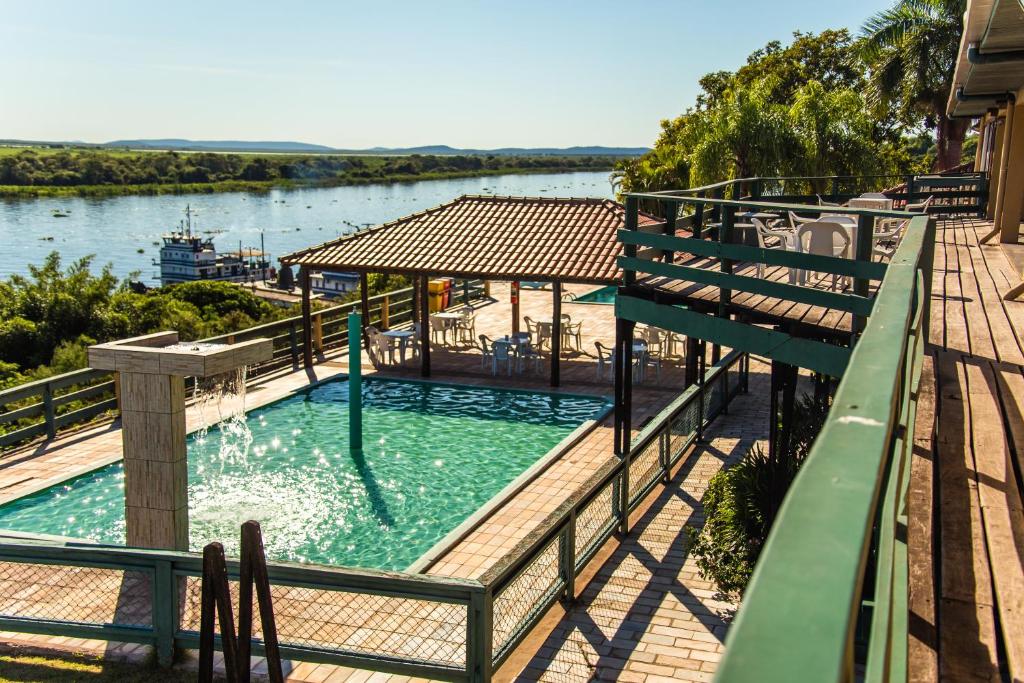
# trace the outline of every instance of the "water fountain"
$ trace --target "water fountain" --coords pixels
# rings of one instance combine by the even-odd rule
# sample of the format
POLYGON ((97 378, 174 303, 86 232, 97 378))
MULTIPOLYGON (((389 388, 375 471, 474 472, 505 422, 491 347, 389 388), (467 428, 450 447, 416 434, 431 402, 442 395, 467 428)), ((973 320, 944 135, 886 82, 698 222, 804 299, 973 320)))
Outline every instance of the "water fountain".
POLYGON ((119 372, 121 393, 121 425, 124 456, 126 539, 128 546, 188 550, 188 512, 185 401, 185 377, 195 377, 201 385, 237 388, 238 369, 272 358, 272 342, 268 339, 257 339, 231 344, 179 343, 177 331, 152 334, 89 347, 89 367, 119 372))

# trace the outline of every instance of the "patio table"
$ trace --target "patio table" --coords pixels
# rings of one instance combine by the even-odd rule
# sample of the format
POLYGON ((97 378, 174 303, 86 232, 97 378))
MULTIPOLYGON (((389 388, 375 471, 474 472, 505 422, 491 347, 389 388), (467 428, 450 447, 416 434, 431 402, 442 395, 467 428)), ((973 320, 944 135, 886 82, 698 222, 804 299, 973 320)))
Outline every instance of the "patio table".
POLYGON ((390 330, 382 333, 382 335, 398 343, 399 347, 400 363, 404 365, 405 361, 406 349, 410 339, 414 338, 414 332, 407 330, 390 330))

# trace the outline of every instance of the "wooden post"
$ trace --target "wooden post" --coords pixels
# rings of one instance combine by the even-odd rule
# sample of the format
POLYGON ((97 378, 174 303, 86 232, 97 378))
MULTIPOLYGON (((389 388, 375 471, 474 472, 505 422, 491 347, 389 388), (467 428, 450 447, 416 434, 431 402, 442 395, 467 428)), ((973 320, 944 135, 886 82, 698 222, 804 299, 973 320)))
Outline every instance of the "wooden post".
POLYGON ((512 310, 512 334, 517 334, 520 329, 520 305, 519 301, 520 293, 519 281, 512 281, 510 291, 511 293, 510 298, 512 310))
POLYGON ((318 312, 313 315, 313 337, 314 347, 317 352, 322 353, 323 349, 322 314, 318 312))
POLYGON ((301 312, 303 337, 302 341, 303 353, 303 363, 306 368, 311 368, 313 365, 313 356, 311 326, 310 274, 307 266, 300 266, 301 302, 301 312))
POLYGON ((420 277, 420 292, 419 303, 420 307, 421 351, 421 377, 430 377, 431 373, 430 362, 430 340, 429 317, 428 276, 424 275, 420 277))
POLYGON ((686 362, 684 379, 685 383, 685 389, 697 383, 698 379, 698 368, 699 340, 692 336, 686 336, 686 362))
POLYGON ((631 443, 632 359, 632 342, 635 323, 626 319, 616 318, 615 362, 613 366, 615 383, 614 409, 615 413, 615 453, 620 457, 625 457, 628 453, 631 443))
POLYGON ((561 337, 562 332, 561 321, 561 298, 562 286, 559 281, 552 282, 553 302, 552 328, 551 351, 551 373, 550 382, 552 387, 556 387, 560 386, 560 371, 561 337))
POLYGON ((204 549, 203 558, 203 572, 201 588, 200 645, 198 680, 204 683, 213 681, 213 664, 215 641, 215 617, 220 626, 221 642, 226 678, 229 683, 233 683, 238 680, 238 670, 239 666, 237 644, 224 550, 221 543, 209 543, 204 549))
POLYGON ((369 340, 366 334, 366 327, 371 324, 369 309, 368 276, 365 272, 360 274, 360 288, 361 322, 361 332, 363 348, 369 350, 369 340))
POLYGON ((386 294, 381 301, 381 319, 380 323, 382 331, 390 328, 390 296, 386 294))

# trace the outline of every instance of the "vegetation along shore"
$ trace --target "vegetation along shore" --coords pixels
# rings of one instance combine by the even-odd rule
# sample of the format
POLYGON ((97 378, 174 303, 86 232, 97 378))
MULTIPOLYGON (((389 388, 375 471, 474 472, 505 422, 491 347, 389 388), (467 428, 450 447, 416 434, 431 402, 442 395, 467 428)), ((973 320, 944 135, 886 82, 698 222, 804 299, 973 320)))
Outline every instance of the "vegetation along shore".
POLYGON ((401 182, 510 174, 613 170, 616 158, 608 156, 575 155, 551 156, 454 155, 362 156, 315 154, 245 154, 210 152, 185 153, 172 151, 158 152, 85 148, 0 147, 0 197, 102 196, 145 194, 206 193, 240 191, 266 191, 274 188, 354 185, 387 182, 401 182))

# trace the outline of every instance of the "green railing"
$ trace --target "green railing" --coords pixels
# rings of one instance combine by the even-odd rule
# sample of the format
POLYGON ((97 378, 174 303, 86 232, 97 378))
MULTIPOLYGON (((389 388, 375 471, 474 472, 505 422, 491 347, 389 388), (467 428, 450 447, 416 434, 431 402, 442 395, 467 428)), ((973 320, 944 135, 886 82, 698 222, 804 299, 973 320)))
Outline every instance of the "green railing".
MULTIPOLYGON (((51 438, 66 428, 87 423, 104 414, 114 414, 119 408, 115 372, 84 369, 20 385, 0 392, 0 449, 11 447, 39 437, 51 438)), ((206 342, 234 343, 262 337, 271 338, 274 347, 272 359, 248 368, 250 378, 299 364, 304 336, 300 315, 234 332, 200 340, 206 342)), ((360 301, 313 311, 312 318, 314 351, 318 353, 333 351, 347 347, 347 319, 349 313, 360 308, 360 301)), ((370 297, 369 325, 391 328, 410 324, 414 307, 412 289, 407 288, 370 297)), ((483 296, 484 286, 480 280, 459 281, 452 291, 453 305, 475 301, 483 296)))
POLYGON ((858 676, 870 681, 907 679, 907 594, 906 494, 915 425, 917 390, 927 336, 935 226, 930 221, 909 232, 892 259, 875 299, 874 309, 850 359, 826 423, 786 497, 766 543, 729 636, 717 679, 723 681, 852 681, 858 676))
POLYGON ((693 188, 650 193, 636 193, 636 196, 691 196, 715 199, 759 199, 787 203, 816 203, 819 198, 832 203, 843 203, 865 192, 881 192, 894 201, 894 208, 900 208, 932 198, 928 212, 936 214, 983 214, 988 202, 989 180, 987 173, 956 170, 944 173, 921 175, 891 175, 792 177, 759 177, 730 180, 693 188))
MULTIPOLYGON (((900 245, 886 264, 871 262, 870 241, 874 218, 907 214, 805 205, 742 199, 719 199, 700 188, 680 192, 632 195, 627 198, 627 230, 621 233, 626 284, 617 300, 617 315, 639 322, 646 322, 841 378, 828 419, 784 501, 727 638, 725 655, 717 674, 717 681, 794 681, 906 680, 907 670, 907 584, 906 499, 918 385, 928 328, 935 232, 934 221, 922 215, 911 218, 900 245), (645 273, 717 285, 721 302, 741 292, 751 292, 840 311, 855 316, 850 348, 787 336, 781 332, 725 319, 727 307, 711 314, 681 309, 675 301, 660 299, 642 277, 645 273), (732 221, 739 209, 795 211, 803 215, 834 211, 858 216, 859 227, 854 260, 761 249, 730 243, 732 221), (736 275, 731 268, 740 262, 792 267, 855 278, 852 292, 828 292, 736 275), (638 230, 635 215, 640 203, 656 207, 668 202, 665 223, 646 234, 638 230), (712 258, 711 268, 686 268, 674 263, 676 251, 712 258), (704 224, 711 215, 718 221, 714 242, 704 239, 704 224), (688 228, 694 237, 678 237, 677 232, 688 228)), ((735 187, 747 181, 733 181, 715 187, 735 187)))
MULTIPOLYGON (((268 570, 282 657, 301 661, 322 662, 441 680, 486 682, 556 601, 576 597, 575 580, 611 536, 629 531, 628 518, 667 477, 712 420, 727 409, 731 399, 747 388, 748 356, 734 351, 706 371, 704 378, 665 408, 634 440, 626 458, 613 457, 478 581, 396 572, 269 562, 268 570)), ((196 553, 127 549, 24 534, 0 536, 0 630, 152 645, 161 664, 169 664, 175 648, 198 648, 202 556, 196 553)), ((262 655, 262 641, 258 632, 251 652, 262 655)), ((238 563, 229 562, 229 576, 238 579, 238 563)), ((237 601, 237 584, 231 591, 237 601)))

